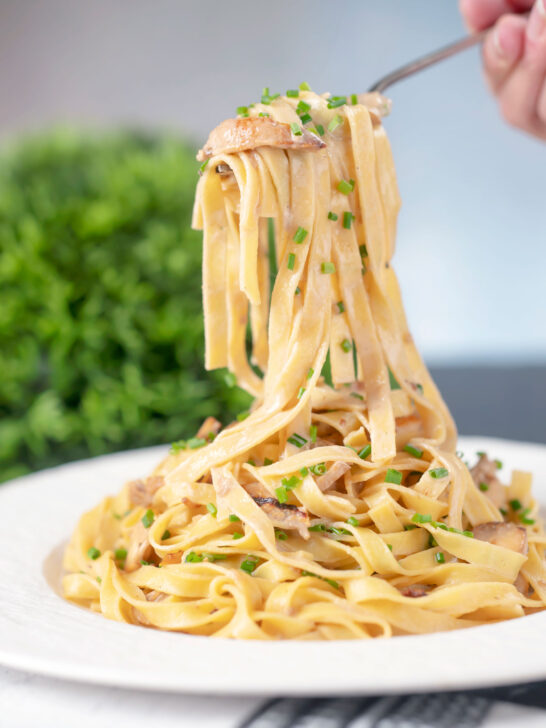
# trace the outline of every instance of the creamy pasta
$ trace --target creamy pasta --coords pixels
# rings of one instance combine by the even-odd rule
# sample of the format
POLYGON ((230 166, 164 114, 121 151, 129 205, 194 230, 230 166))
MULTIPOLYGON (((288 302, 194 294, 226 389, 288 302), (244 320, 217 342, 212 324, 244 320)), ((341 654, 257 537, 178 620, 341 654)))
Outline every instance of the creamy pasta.
POLYGON ((151 475, 132 482, 82 517, 65 553, 65 597, 115 620, 186 633, 246 639, 330 639, 367 638, 455 629, 516 617, 543 607, 546 596, 544 540, 527 472, 513 472, 509 486, 498 479, 500 464, 481 453, 472 471, 456 451, 455 425, 411 338, 391 260, 394 248, 399 198, 390 146, 381 121, 385 100, 374 97, 316 95, 305 85, 281 98, 265 89, 261 100, 214 130, 199 157, 203 162, 194 209, 194 226, 203 230, 203 295, 207 369, 225 367, 255 399, 251 410, 225 428, 209 417, 194 438, 176 444, 151 475))

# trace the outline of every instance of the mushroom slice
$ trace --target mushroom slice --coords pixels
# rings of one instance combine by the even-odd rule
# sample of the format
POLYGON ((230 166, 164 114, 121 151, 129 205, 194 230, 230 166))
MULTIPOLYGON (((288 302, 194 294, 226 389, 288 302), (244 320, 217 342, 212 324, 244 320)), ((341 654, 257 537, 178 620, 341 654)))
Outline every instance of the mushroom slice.
POLYGON ((427 595, 430 590, 430 587, 420 584, 414 584, 401 588, 400 591, 401 595, 406 597, 417 598, 422 597, 427 595))
POLYGON ((197 159, 202 162, 209 157, 221 154, 228 154, 251 150, 266 146, 288 149, 317 150, 326 146, 324 142, 316 135, 304 128, 299 136, 294 134, 289 124, 278 122, 268 117, 259 117, 255 118, 242 118, 225 120, 212 131, 205 145, 197 154, 197 159))
POLYGON ((282 504, 273 498, 254 497, 254 500, 266 514, 269 518, 274 526, 291 530, 297 530, 302 538, 306 540, 310 537, 308 532, 309 518, 306 512, 293 505, 287 504, 282 504))
POLYGON ((134 480, 129 483, 129 496, 131 503, 136 505, 147 506, 151 505, 155 494, 164 484, 164 476, 150 476, 143 480, 142 479, 134 480))
POLYGON ((148 539, 148 531, 140 521, 134 527, 131 532, 131 539, 125 564, 125 572, 131 572, 137 569, 141 566, 141 561, 148 561, 152 556, 154 552, 152 547, 148 539))
POLYGON ((488 458, 485 454, 481 454, 477 463, 470 471, 473 479, 477 486, 484 490, 485 494, 494 505, 498 508, 504 507, 507 499, 507 492, 505 487, 500 481, 497 476, 497 466, 495 461, 488 458))
POLYGON ((348 463, 341 461, 336 461, 328 470, 325 474, 321 476, 315 481, 320 490, 324 492, 334 485, 334 483, 346 473, 352 467, 348 463))
POLYGON ((528 551, 527 533, 525 528, 512 523, 500 522, 488 522, 476 526, 473 531, 475 538, 508 549, 518 552, 525 555, 528 551))

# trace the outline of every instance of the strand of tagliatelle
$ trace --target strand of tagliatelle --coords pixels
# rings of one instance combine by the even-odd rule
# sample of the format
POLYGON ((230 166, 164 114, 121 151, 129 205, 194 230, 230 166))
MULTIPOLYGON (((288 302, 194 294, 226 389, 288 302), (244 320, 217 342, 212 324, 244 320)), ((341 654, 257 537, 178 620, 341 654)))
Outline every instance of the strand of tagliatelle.
POLYGON ((399 200, 389 142, 377 115, 356 98, 320 96, 305 88, 282 97, 264 92, 263 102, 244 109, 230 128, 229 139, 237 141, 238 130, 266 126, 274 134, 290 130, 290 143, 214 149, 203 166, 195 203, 194 226, 204 229, 203 280, 207 368, 228 367, 240 385, 256 396, 253 408, 225 429, 209 417, 195 438, 174 445, 169 455, 149 477, 131 483, 83 516, 65 553, 65 596, 112 619, 193 634, 252 639, 334 639, 375 637, 453 629, 514 617, 544 606, 546 595, 544 539, 526 473, 515 472, 507 488, 489 470, 485 455, 476 467, 488 471, 478 483, 455 450, 456 432, 450 415, 411 339, 391 261, 399 200), (305 133, 320 140, 310 148, 299 148, 297 139, 305 133))

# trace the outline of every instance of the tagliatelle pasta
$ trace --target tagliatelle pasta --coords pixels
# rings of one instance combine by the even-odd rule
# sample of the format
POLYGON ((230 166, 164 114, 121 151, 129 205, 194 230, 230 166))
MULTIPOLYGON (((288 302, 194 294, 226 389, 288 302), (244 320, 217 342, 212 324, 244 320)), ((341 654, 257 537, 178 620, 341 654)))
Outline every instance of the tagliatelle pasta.
POLYGON ((456 430, 448 410, 418 354, 407 326, 397 280, 390 263, 394 248, 399 198, 389 143, 377 111, 378 98, 318 96, 304 87, 281 98, 264 90, 263 99, 214 131, 201 154, 203 162, 195 203, 194 226, 204 230, 203 281, 207 368, 228 367, 239 384, 255 396, 253 408, 224 429, 210 417, 194 438, 178 444, 150 476, 130 483, 81 518, 65 554, 65 597, 115 620, 193 634, 248 639, 327 639, 368 638, 462 628, 520 616, 544 606, 546 596, 545 537, 538 522, 528 474, 516 471, 507 487, 497 478, 500 464, 481 454, 472 472, 456 451, 456 430))

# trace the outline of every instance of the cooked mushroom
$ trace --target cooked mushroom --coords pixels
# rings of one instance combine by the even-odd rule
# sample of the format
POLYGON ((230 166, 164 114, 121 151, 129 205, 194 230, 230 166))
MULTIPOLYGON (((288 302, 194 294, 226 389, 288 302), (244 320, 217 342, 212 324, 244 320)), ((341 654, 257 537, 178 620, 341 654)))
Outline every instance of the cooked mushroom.
POLYGON ((268 497, 269 498, 254 497, 255 502, 259 505, 269 518, 274 526, 290 530, 293 529, 298 531, 301 537, 306 540, 310 538, 308 530, 309 522, 309 518, 306 512, 291 504, 282 504, 274 498, 268 497))
POLYGON ((512 523, 498 522, 487 522, 474 527, 474 538, 524 554, 527 554, 528 550, 527 534, 525 528, 512 523))
POLYGON ((470 471, 473 479, 476 484, 497 508, 504 507, 507 499, 506 488, 500 481, 497 476, 498 469, 495 461, 490 459, 484 454, 480 454, 478 462, 470 471))
POLYGON ((206 439, 212 432, 215 436, 219 432, 222 426, 220 422, 213 417, 209 415, 203 422, 197 432, 196 437, 206 439))
POLYGON ((336 461, 328 470, 325 474, 317 478, 316 483, 320 490, 324 492, 334 485, 336 481, 344 475, 352 467, 348 463, 341 461, 336 461))
POLYGON ((324 147, 325 143, 316 135, 306 129, 302 129, 302 133, 298 135, 294 134, 289 124, 276 121, 268 117, 258 117, 254 118, 247 118, 229 119, 223 122, 212 131, 204 147, 198 152, 197 159, 202 162, 209 157, 219 154, 237 153, 267 146, 286 149, 317 150, 324 147))
POLYGON ((131 531, 131 539, 125 564, 125 571, 130 572, 138 569, 141 565, 141 561, 148 561, 153 555, 153 549, 148 539, 148 531, 140 520, 131 531))
POLYGON ((430 588, 428 586, 420 584, 415 584, 404 587, 400 589, 400 593, 404 596, 413 598, 417 598, 421 597, 426 596, 430 588))
POLYGON ((134 505, 149 506, 152 502, 155 494, 164 484, 164 476, 150 476, 143 480, 141 479, 129 482, 129 496, 130 500, 134 505))

